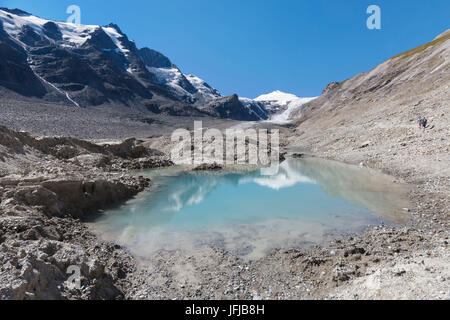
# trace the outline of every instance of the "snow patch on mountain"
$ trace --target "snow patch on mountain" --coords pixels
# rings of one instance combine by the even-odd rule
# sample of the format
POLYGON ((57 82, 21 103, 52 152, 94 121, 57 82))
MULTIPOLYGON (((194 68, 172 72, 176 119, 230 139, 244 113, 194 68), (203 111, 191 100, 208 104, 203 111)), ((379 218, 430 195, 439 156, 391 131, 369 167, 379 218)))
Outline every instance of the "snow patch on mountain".
POLYGON ((205 81, 194 75, 185 75, 177 68, 156 68, 147 66, 148 71, 154 75, 158 84, 169 86, 178 97, 190 100, 201 104, 210 102, 223 96, 215 89, 208 85, 205 81), (183 86, 183 80, 187 80, 197 91, 196 93, 189 93, 183 86))
POLYGON ((293 112, 298 109, 305 104, 317 98, 318 97, 308 98, 301 98, 293 94, 287 93, 278 90, 271 93, 260 96, 253 100, 263 103, 268 107, 273 109, 277 109, 278 107, 282 107, 287 108, 283 112, 276 114, 270 119, 268 120, 272 123, 281 124, 285 124, 290 122, 290 117, 293 112))
POLYGON ((78 25, 70 23, 60 22, 55 22, 37 17, 32 15, 18 15, 1 10, 0 11, 0 20, 2 20, 4 30, 13 38, 17 39, 22 31, 23 27, 27 26, 37 33, 41 35, 45 36, 44 25, 47 23, 52 22, 57 25, 62 35, 65 45, 73 47, 78 47, 84 44, 91 37, 90 34, 100 27, 99 26, 89 25, 78 25))

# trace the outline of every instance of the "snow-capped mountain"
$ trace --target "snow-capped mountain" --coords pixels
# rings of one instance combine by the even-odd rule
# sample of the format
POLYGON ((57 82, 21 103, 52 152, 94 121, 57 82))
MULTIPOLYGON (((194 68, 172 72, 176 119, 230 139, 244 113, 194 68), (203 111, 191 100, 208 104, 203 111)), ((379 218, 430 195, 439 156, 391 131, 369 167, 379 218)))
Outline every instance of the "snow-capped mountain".
POLYGON ((308 98, 301 98, 293 94, 287 93, 278 90, 268 94, 262 95, 253 100, 264 105, 265 109, 274 115, 268 120, 273 123, 282 124, 289 123, 291 114, 296 110, 300 109, 304 105, 309 102, 317 98, 318 97, 308 98))
POLYGON ((211 87, 203 80, 193 75, 185 75, 175 66, 168 68, 163 67, 157 68, 147 66, 148 71, 154 76, 157 83, 167 87, 179 98, 185 101, 201 105, 222 97, 222 95, 215 89, 211 87))
MULTIPOLYGON (((98 29, 98 26, 80 25, 71 24, 59 22, 52 22, 29 14, 18 9, 9 10, 5 8, 0 8, 0 16, 2 23, 3 30, 5 31, 25 48, 28 44, 20 39, 34 31, 35 40, 45 40, 41 36, 46 36, 46 40, 59 41, 61 46, 76 48, 81 46, 92 37, 92 33, 98 29)), ((112 28, 102 28, 122 50, 126 52, 119 41, 120 35, 112 28)))
POLYGON ((260 120, 264 120, 269 118, 271 113, 272 112, 268 109, 266 107, 263 103, 247 98, 242 97, 238 99, 240 100, 240 102, 248 109, 250 113, 252 113, 260 120))
POLYGON ((18 9, 0 8, 0 86, 23 96, 34 97, 78 107, 85 107, 101 105, 124 105, 155 113, 167 113, 173 115, 202 115, 218 116, 241 120, 262 120, 268 117, 263 105, 238 99, 235 95, 223 98, 218 91, 196 76, 183 74, 181 70, 162 54, 149 48, 138 49, 133 41, 129 40, 117 25, 111 24, 107 26, 83 25, 52 21, 38 17, 18 9))
POLYGON ((205 100, 206 101, 210 100, 209 101, 222 97, 222 96, 219 92, 219 91, 213 88, 207 83, 205 81, 194 75, 185 75, 185 76, 188 80, 198 91, 205 100))
POLYGON ((271 92, 272 93, 262 95, 254 99, 256 101, 265 102, 269 102, 273 103, 277 105, 284 106, 288 105, 291 102, 300 99, 300 98, 293 94, 287 93, 278 90, 271 92))

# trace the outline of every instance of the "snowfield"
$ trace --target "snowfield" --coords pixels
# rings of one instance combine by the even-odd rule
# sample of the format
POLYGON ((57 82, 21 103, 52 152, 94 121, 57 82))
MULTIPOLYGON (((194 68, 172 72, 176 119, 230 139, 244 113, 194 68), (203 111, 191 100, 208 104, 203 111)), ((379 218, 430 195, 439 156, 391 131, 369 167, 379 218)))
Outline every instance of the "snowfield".
MULTIPOLYGON (((29 27, 34 31, 39 34, 54 42, 56 42, 45 35, 45 25, 48 23, 55 23, 62 35, 63 43, 60 45, 68 47, 81 47, 85 42, 91 38, 91 34, 100 28, 108 35, 120 51, 121 52, 126 55, 130 51, 124 47, 120 39, 123 37, 117 30, 112 27, 102 27, 98 25, 80 25, 64 22, 56 22, 44 19, 31 15, 22 14, 22 15, 10 13, 0 10, 0 19, 3 23, 3 28, 9 35, 15 39, 17 39, 25 26, 29 27)), ((17 40, 20 45, 26 48, 26 45, 17 40)))
POLYGON ((286 93, 278 90, 271 93, 260 96, 253 100, 273 106, 287 107, 288 108, 283 112, 275 115, 267 121, 276 124, 285 124, 290 122, 290 117, 293 112, 301 107, 305 104, 317 98, 318 97, 306 98, 301 98, 293 94, 286 93))

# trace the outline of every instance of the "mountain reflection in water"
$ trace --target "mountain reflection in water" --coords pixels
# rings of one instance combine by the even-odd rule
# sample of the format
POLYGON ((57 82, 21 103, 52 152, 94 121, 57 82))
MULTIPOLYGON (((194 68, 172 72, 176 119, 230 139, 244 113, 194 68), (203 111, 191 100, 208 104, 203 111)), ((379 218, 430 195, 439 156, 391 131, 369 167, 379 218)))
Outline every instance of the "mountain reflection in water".
POLYGON ((257 258, 274 248, 289 248, 323 243, 341 234, 362 231, 368 224, 391 223, 404 223, 409 217, 402 209, 408 205, 406 200, 407 188, 403 185, 393 183, 391 177, 366 169, 335 162, 312 158, 300 159, 289 159, 281 164, 278 174, 271 176, 262 176, 259 171, 232 173, 192 173, 161 171, 153 178, 157 187, 117 209, 109 211, 94 223, 94 228, 109 240, 116 240, 129 247, 144 258, 158 250, 194 249, 204 245, 217 245, 247 258, 257 258))

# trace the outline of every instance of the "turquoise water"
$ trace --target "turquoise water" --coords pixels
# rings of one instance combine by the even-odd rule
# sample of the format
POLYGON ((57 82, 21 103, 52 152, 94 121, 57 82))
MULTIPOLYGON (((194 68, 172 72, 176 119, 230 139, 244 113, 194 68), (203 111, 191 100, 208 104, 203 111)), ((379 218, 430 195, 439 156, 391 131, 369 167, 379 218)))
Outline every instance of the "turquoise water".
POLYGON ((129 247, 134 253, 143 258, 149 257, 158 250, 196 250, 203 246, 218 246, 249 259, 256 259, 276 248, 304 247, 324 243, 340 235, 361 232, 369 225, 380 224, 403 223, 407 218, 402 208, 407 206, 404 187, 393 183, 392 178, 377 174, 369 170, 334 162, 315 159, 289 160, 281 164, 279 172, 276 176, 261 176, 260 171, 231 173, 188 173, 175 169, 151 171, 139 173, 153 177, 154 188, 119 208, 107 212, 94 223, 94 227, 108 240, 115 240, 129 247))

